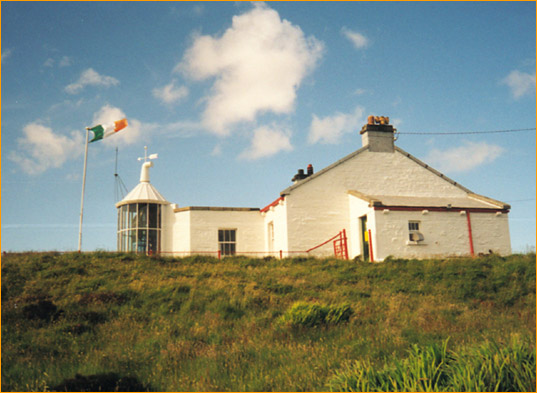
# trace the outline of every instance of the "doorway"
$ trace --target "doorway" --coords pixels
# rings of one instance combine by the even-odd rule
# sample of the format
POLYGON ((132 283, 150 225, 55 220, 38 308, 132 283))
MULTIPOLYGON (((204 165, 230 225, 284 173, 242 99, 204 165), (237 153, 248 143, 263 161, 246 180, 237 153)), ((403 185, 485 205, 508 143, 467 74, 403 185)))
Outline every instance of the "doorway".
POLYGON ((367 216, 365 215, 359 218, 360 237, 361 239, 361 246, 362 256, 364 261, 370 261, 369 248, 369 239, 367 225, 367 216))
POLYGON ((272 221, 268 223, 267 228, 267 240, 268 246, 269 256, 272 255, 272 254, 274 250, 274 225, 273 221, 272 221))

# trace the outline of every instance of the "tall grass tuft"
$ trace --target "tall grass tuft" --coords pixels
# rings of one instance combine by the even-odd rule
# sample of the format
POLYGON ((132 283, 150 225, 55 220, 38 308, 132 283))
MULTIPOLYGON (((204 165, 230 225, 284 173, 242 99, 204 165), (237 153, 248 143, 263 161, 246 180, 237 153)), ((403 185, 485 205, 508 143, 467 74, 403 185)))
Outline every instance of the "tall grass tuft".
POLYGON ((295 327, 311 327, 328 324, 333 325, 339 324, 341 322, 348 321, 353 311, 349 304, 333 305, 323 305, 314 303, 300 302, 296 302, 281 316, 280 321, 285 324, 295 327))
POLYGON ((535 373, 536 367, 535 348, 531 348, 528 342, 515 335, 506 346, 489 340, 477 347, 470 347, 453 354, 454 361, 450 366, 450 384, 455 391, 520 391, 524 392, 535 391, 536 386, 535 373))
POLYGON ((351 391, 355 392, 370 391, 402 391, 406 392, 473 391, 477 392, 520 391, 524 392, 535 391, 535 352, 526 341, 522 341, 518 336, 513 336, 509 342, 503 346, 488 341, 477 346, 465 347, 459 350, 447 350, 448 340, 439 345, 435 344, 425 347, 414 345, 408 353, 408 357, 402 360, 395 359, 381 367, 373 367, 369 359, 356 361, 329 379, 328 386, 331 391, 351 391))

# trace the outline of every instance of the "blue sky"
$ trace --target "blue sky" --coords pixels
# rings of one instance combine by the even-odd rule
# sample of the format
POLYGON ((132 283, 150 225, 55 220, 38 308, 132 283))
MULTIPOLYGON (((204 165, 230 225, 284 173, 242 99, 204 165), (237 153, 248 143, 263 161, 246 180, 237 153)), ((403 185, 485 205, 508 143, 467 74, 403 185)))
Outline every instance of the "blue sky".
POLYGON ((295 172, 311 163, 317 171, 361 147, 360 129, 369 114, 389 116, 400 133, 396 144, 473 191, 511 204, 510 225, 513 251, 526 251, 535 247, 535 130, 507 133, 450 135, 416 135, 411 132, 490 131, 535 128, 535 2, 272 2, 266 3, 222 2, 1 2, 2 105, 2 251, 77 250, 85 127, 128 117, 130 126, 115 136, 90 144, 85 198, 83 250, 116 249, 115 147, 119 146, 118 173, 129 189, 137 185, 144 148, 159 155, 151 172, 151 182, 171 202, 183 206, 217 206, 262 207, 273 201, 290 183, 295 172))

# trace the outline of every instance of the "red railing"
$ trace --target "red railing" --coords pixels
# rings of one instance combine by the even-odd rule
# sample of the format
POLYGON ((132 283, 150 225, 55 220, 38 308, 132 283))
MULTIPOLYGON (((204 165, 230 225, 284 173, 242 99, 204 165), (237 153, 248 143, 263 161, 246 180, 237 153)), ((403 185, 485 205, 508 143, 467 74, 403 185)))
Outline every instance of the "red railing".
POLYGON ((348 248, 347 243, 346 230, 344 229, 336 235, 322 243, 307 250, 306 253, 308 253, 329 243, 329 242, 333 242, 334 252, 334 256, 344 259, 348 259, 348 248))
POLYGON ((337 238, 333 241, 334 251, 334 255, 339 258, 348 260, 348 250, 346 233, 345 229, 339 233, 339 237, 337 238))

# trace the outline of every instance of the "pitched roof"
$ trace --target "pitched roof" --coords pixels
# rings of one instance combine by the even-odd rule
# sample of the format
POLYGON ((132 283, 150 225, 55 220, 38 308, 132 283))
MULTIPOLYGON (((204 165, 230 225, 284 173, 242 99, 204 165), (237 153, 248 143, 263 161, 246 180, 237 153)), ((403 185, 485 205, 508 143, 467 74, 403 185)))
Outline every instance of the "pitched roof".
MULTIPOLYGON (((368 150, 368 145, 361 148, 337 161, 336 162, 298 182, 280 192, 280 196, 284 196, 290 194, 292 190, 297 188, 319 176, 344 163, 364 152, 368 150)), ((445 180, 455 186, 468 193, 471 193, 471 191, 430 166, 399 147, 395 146, 394 149, 403 155, 417 163, 419 165, 445 180)))
MULTIPOLYGON (((399 147, 394 146, 394 150, 408 158, 437 176, 467 193, 467 198, 460 198, 456 201, 452 198, 433 197, 429 198, 386 196, 382 196, 381 203, 388 205, 407 203, 411 203, 408 205, 433 206, 446 202, 445 206, 449 205, 454 206, 472 208, 483 208, 509 210, 511 206, 503 202, 477 194, 448 177, 399 147), (447 202, 448 198, 452 202, 447 202), (392 198, 398 198, 397 200, 392 198)), ((367 145, 361 148, 337 161, 325 168, 296 183, 280 192, 282 197, 291 193, 291 191, 338 166, 368 150, 367 145)), ((363 196, 367 198, 374 199, 380 196, 363 196)), ((351 192, 363 195, 357 191, 352 190, 351 192)))

